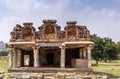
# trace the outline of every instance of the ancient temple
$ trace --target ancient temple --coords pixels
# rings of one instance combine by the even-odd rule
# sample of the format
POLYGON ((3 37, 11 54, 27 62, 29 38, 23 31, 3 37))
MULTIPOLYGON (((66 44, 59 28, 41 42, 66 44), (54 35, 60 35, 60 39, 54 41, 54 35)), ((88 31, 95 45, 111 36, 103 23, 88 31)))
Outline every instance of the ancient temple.
POLYGON ((91 49, 93 48, 94 44, 91 40, 90 37, 90 33, 86 26, 77 25, 77 22, 75 21, 69 21, 67 22, 65 28, 64 26, 64 30, 61 30, 61 26, 58 25, 56 20, 43 20, 43 24, 42 25, 38 27, 38 31, 34 28, 33 23, 27 23, 29 22, 23 23, 23 26, 22 26, 18 24, 14 27, 12 32, 10 33, 11 37, 10 42, 7 43, 6 46, 9 52, 9 66, 8 70, 11 71, 34 71, 38 72, 43 71, 41 72, 48 71, 87 71, 91 71, 91 49), (26 55, 28 58, 28 64, 25 64, 26 60, 25 62, 26 55))

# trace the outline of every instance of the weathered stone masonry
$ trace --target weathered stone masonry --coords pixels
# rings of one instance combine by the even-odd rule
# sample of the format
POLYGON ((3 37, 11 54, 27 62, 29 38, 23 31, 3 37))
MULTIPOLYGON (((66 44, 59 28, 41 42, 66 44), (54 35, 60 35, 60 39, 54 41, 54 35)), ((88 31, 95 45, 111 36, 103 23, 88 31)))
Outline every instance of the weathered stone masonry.
POLYGON ((91 49, 92 49, 94 44, 91 40, 90 37, 90 33, 86 26, 77 25, 77 22, 75 21, 70 21, 65 24, 67 24, 64 29, 65 30, 61 30, 61 27, 57 24, 55 23, 58 21, 54 20, 43 20, 43 24, 40 26, 38 28, 39 31, 35 31, 37 30, 33 27, 33 23, 23 23, 23 26, 22 26, 18 24, 14 27, 12 32, 10 33, 11 37, 10 42, 9 42, 6 44, 9 52, 9 67, 8 69, 12 70, 19 69, 24 67, 28 68, 32 67, 33 69, 36 68, 58 68, 67 68, 86 69, 91 69, 91 49), (26 55, 30 57, 29 58, 28 65, 25 65, 25 60, 24 58, 26 55))

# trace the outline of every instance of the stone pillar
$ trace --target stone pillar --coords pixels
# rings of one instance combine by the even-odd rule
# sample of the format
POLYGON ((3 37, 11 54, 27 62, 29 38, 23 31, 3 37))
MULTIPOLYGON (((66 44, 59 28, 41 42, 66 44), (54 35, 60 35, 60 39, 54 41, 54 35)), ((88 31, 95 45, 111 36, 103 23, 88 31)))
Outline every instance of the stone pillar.
POLYGON ((88 58, 85 56, 87 56, 86 53, 86 47, 83 51, 83 58, 86 59, 88 58))
POLYGON ((88 55, 87 54, 88 58, 88 68, 91 68, 91 63, 92 65, 91 60, 91 47, 87 47, 87 51, 88 55))
POLYGON ((18 55, 18 67, 21 67, 21 50, 19 50, 17 51, 18 55))
POLYGON ((13 60, 12 49, 10 48, 8 48, 8 52, 9 52, 8 56, 8 60, 9 66, 8 64, 9 68, 11 68, 13 67, 13 60))
POLYGON ((13 67, 16 68, 17 66, 17 56, 18 58, 17 54, 17 50, 14 50, 14 62, 13 67))
POLYGON ((82 57, 83 51, 81 47, 79 50, 79 58, 82 59, 82 57))
POLYGON ((36 47, 33 47, 34 55, 34 67, 39 67, 40 66, 39 63, 39 53, 38 49, 40 48, 36 47))
POLYGON ((61 59, 60 66, 61 68, 65 68, 65 47, 61 47, 61 57, 60 61, 61 59))

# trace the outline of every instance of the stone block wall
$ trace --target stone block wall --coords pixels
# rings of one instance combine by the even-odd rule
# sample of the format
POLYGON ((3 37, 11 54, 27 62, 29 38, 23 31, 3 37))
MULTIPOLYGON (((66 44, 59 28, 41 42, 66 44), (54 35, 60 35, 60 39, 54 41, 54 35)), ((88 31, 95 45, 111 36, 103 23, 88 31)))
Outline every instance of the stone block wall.
POLYGON ((79 68, 88 68, 88 60, 84 59, 72 59, 71 63, 72 65, 72 67, 79 68))

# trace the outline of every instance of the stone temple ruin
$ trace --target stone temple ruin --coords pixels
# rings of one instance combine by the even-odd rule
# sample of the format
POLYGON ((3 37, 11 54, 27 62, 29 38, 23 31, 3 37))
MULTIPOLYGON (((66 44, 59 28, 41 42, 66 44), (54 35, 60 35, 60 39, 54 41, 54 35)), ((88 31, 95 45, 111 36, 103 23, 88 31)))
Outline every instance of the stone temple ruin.
POLYGON ((94 44, 91 40, 90 37, 90 33, 86 26, 80 26, 79 24, 78 26, 76 21, 69 21, 65 24, 67 24, 64 29, 65 30, 61 30, 61 28, 56 22, 58 21, 54 20, 43 20, 43 24, 42 25, 38 27, 39 31, 35 31, 37 30, 33 27, 33 23, 23 23, 23 26, 22 26, 18 24, 14 27, 12 32, 10 33, 11 37, 10 42, 7 43, 6 46, 9 52, 9 66, 8 71, 19 71, 38 72, 55 72, 59 71, 76 72, 91 71, 91 49, 93 48, 94 44), (25 59, 27 55, 28 59, 28 64, 25 64, 25 59))

